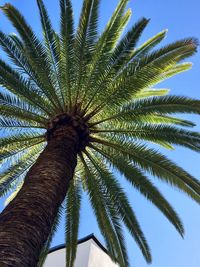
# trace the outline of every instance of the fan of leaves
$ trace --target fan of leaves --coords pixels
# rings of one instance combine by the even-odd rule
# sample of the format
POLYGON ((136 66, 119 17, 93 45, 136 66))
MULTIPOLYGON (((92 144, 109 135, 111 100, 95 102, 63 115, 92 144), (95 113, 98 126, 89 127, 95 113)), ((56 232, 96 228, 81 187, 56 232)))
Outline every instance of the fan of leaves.
MULTIPOLYGON (((132 208, 126 195, 115 176, 117 170, 145 197, 157 207, 183 236, 184 232, 183 226, 177 214, 165 198, 147 177, 148 173, 185 193, 200 204, 200 182, 148 144, 153 143, 171 149, 176 145, 183 146, 196 151, 200 151, 200 134, 189 130, 185 127, 193 127, 195 123, 175 117, 179 113, 187 113, 200 114, 200 101, 187 97, 168 95, 168 90, 154 87, 168 78, 191 68, 191 64, 181 62, 196 52, 197 40, 193 38, 181 40, 158 49, 154 48, 165 38, 167 31, 163 31, 154 36, 141 45, 137 45, 141 36, 149 21, 143 17, 121 37, 125 27, 131 16, 131 10, 126 10, 127 0, 120 0, 112 16, 101 34, 97 31, 100 0, 84 0, 78 27, 74 29, 73 11, 70 0, 60 0, 60 31, 56 32, 53 28, 46 9, 42 0, 37 0, 44 37, 43 42, 38 38, 18 10, 10 4, 6 4, 0 8, 12 23, 18 34, 6 34, 0 31, 0 45, 9 57, 10 65, 0 58, 0 85, 5 88, 0 91, 0 130, 3 137, 0 142, 2 170, 0 180, 0 192, 1 196, 13 191, 8 201, 13 199, 22 186, 25 175, 46 145, 46 131, 49 123, 55 116, 78 108, 84 118, 87 118, 90 132, 90 137, 87 147, 79 153, 76 171, 64 204, 66 216, 66 266, 72 267, 76 254, 82 188, 87 192, 110 255, 121 267, 129 266, 122 228, 123 222, 140 248, 147 262, 151 262, 151 255, 149 247, 132 208)), ((59 220, 59 212, 48 240, 41 254, 41 259, 38 266, 42 266, 59 220)))

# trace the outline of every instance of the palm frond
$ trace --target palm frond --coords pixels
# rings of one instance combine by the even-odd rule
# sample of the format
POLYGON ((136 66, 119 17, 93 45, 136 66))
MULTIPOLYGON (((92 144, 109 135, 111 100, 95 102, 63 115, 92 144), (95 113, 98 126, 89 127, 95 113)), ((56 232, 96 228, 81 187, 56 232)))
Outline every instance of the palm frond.
POLYGON ((59 101, 63 107, 64 109, 64 99, 62 93, 61 87, 58 70, 59 56, 57 47, 57 43, 55 39, 55 32, 53 28, 45 6, 42 0, 37 0, 37 2, 40 13, 41 22, 44 36, 47 53, 47 57, 49 60, 53 70, 53 72, 51 72, 51 76, 52 76, 54 80, 54 84, 58 85, 57 86, 57 93, 59 101))
POLYGON ((81 160, 83 164, 85 173, 85 175, 84 175, 90 200, 91 200, 91 204, 97 219, 97 221, 103 236, 104 236, 110 256, 114 261, 119 263, 121 267, 126 267, 125 263, 127 259, 125 258, 123 254, 123 250, 121 246, 121 242, 119 240, 118 229, 119 225, 115 225, 115 220, 113 221, 110 217, 105 194, 103 189, 97 179, 95 174, 93 172, 88 166, 88 162, 86 163, 84 158, 81 155, 81 160))
POLYGON ((22 52, 24 48, 24 46, 22 42, 16 35, 12 34, 9 35, 9 36, 0 31, 0 44, 3 49, 6 53, 10 59, 21 71, 23 73, 34 79, 35 79, 32 72, 34 72, 33 71, 27 61, 27 59, 22 52))
POLYGON ((2 144, 3 144, 4 142, 8 144, 5 147, 1 148, 0 162, 7 160, 11 160, 11 157, 15 156, 19 153, 24 152, 32 147, 43 143, 44 145, 45 140, 43 135, 42 137, 37 135, 34 137, 29 139, 27 135, 27 139, 26 137, 25 141, 17 141, 17 137, 15 142, 15 138, 11 137, 5 138, 3 139, 2 144))
POLYGON ((140 56, 140 57, 145 55, 150 51, 157 45, 166 37, 168 30, 166 29, 162 31, 155 35, 149 39, 134 51, 133 52, 130 58, 131 59, 135 58, 136 56, 140 56))
MULTIPOLYGON (((134 165, 129 161, 119 156, 113 156, 111 157, 108 153, 104 152, 100 149, 94 147, 94 149, 100 154, 98 155, 102 155, 104 160, 106 159, 109 163, 110 163, 133 185, 141 194, 155 205, 168 219, 174 226, 180 234, 182 237, 184 233, 184 229, 181 221, 177 214, 172 207, 159 191, 152 183, 137 166, 134 165)), ((102 160, 101 156, 100 159, 102 160)))
POLYGON ((45 40, 45 43, 48 49, 48 51, 51 55, 52 64, 55 65, 54 71, 56 71, 56 65, 58 61, 58 57, 57 52, 56 45, 54 37, 54 33, 55 33, 52 27, 52 25, 46 9, 44 4, 42 0, 37 0, 38 7, 40 12, 41 24, 42 24, 43 32, 45 40))
MULTIPOLYGON (((97 73, 100 78, 100 82, 97 88, 94 92, 92 96, 87 104, 86 109, 90 106, 95 97, 98 95, 100 90, 101 90, 102 86, 109 82, 116 73, 117 71, 118 70, 123 68, 123 64, 121 64, 125 61, 124 67, 127 63, 127 58, 134 48, 141 34, 148 22, 149 21, 143 18, 137 23, 132 28, 119 43, 114 50, 111 55, 109 60, 102 65, 101 73, 99 69, 97 73)), ((131 15, 129 11, 124 18, 125 22, 129 20, 130 15, 131 15)), ((99 63, 103 64, 102 63, 103 60, 99 60, 99 63)), ((98 84, 97 81, 92 87, 98 84)), ((96 79, 93 80, 96 81, 96 79)))
MULTIPOLYGON (((123 24, 121 25, 122 21, 123 23, 124 13, 125 9, 128 3, 128 1, 126 0, 120 0, 117 6, 104 31, 99 39, 99 40, 96 47, 96 51, 100 51, 98 50, 101 49, 103 53, 107 53, 114 48, 116 44, 121 31, 122 31, 124 26, 123 24)), ((102 54, 98 54, 98 57, 102 56, 100 55, 102 54)))
POLYGON ((116 47, 114 53, 114 58, 115 58, 113 67, 117 70, 121 69, 125 64, 126 65, 132 55, 133 51, 135 51, 136 47, 142 33, 146 27, 149 22, 149 20, 145 18, 142 18, 129 30, 116 47))
MULTIPOLYGON (((142 119, 149 116, 153 118, 158 116, 164 118, 164 114, 190 113, 195 114, 199 114, 200 110, 200 101, 186 97, 173 96, 171 95, 169 96, 165 96, 149 98, 137 99, 126 104, 121 106, 120 111, 110 117, 105 118, 100 121, 96 121, 93 125, 97 125, 106 121, 115 120, 121 120, 125 120, 135 121, 133 120, 143 121, 142 119)), ((179 120, 177 117, 177 122, 179 120)), ((164 121, 163 119, 163 123, 165 123, 164 121)))
MULTIPOLYGON (((128 160, 130 160, 139 167, 157 177, 170 185, 178 188, 199 203, 200 201, 200 183, 197 179, 193 177, 180 167, 171 161, 166 157, 160 153, 159 153, 153 149, 148 149, 146 146, 134 143, 128 142, 123 142, 116 137, 109 141, 104 140, 95 138, 94 141, 107 147, 101 149, 108 151, 110 150, 112 153, 116 153, 120 154, 128 160), (108 149, 105 148, 108 147, 108 149)), ((109 140, 109 138, 106 139, 109 140)))
POLYGON ((50 78, 50 73, 51 73, 49 64, 48 64, 44 47, 35 35, 31 28, 25 20, 25 19, 15 7, 10 4, 6 4, 1 8, 2 10, 11 22, 18 32, 25 45, 24 51, 26 56, 33 67, 39 78, 42 85, 41 88, 43 92, 51 102, 53 106, 57 109, 57 104, 62 112, 62 108, 54 87, 50 78))
POLYGON ((19 48, 23 48, 23 43, 21 39, 17 36, 18 35, 14 33, 10 33, 9 36, 10 38, 18 48, 21 47, 19 48))
MULTIPOLYGON (((85 89, 90 88, 95 91, 93 93, 94 96, 99 89, 96 89, 96 85, 99 88, 102 83, 103 78, 107 76, 110 71, 111 65, 110 65, 112 58, 112 52, 116 45, 121 32, 122 32, 131 15, 130 9, 124 14, 125 8, 128 2, 127 0, 121 0, 118 5, 114 12, 105 29, 105 30, 100 37, 95 46, 93 56, 89 65, 87 77, 85 84, 85 89), (101 82, 96 82, 99 81, 101 82)), ((86 111, 94 98, 92 96, 92 101, 90 97, 89 100, 85 108, 86 111)), ((87 93, 85 94, 86 102, 88 99, 87 93)))
POLYGON ((15 119, 9 118, 5 118, 1 116, 0 117, 0 133, 7 134, 13 133, 17 134, 24 131, 29 130, 33 130, 33 129, 37 131, 38 130, 42 130, 40 126, 38 126, 34 123, 17 121, 15 119))
POLYGON ((85 67, 87 63, 88 49, 87 37, 89 25, 90 25, 90 18, 93 6, 93 0, 83 1, 83 5, 80 17, 78 28, 76 33, 74 46, 76 47, 74 48, 75 54, 75 60, 77 77, 76 78, 76 84, 75 89, 76 87, 76 93, 75 102, 76 104, 79 99, 80 89, 82 86, 83 78, 85 74, 85 67))
POLYGON ((88 46, 90 53, 94 52, 94 48, 97 41, 98 35, 98 20, 99 12, 100 0, 93 0, 92 8, 91 10, 90 19, 88 27, 87 40, 88 46))
POLYGON ((6 104, 5 105, 5 101, 1 101, 0 99, 0 102, 1 116, 3 116, 7 118, 10 118, 23 121, 35 123, 42 128, 42 127, 45 128, 46 124, 48 121, 47 119, 30 111, 28 111, 25 109, 19 107, 6 104))
POLYGON ((72 181, 70 185, 70 187, 67 194, 66 203, 66 226, 65 230, 66 234, 65 233, 66 243, 66 267, 73 267, 76 255, 77 245, 78 233, 80 217, 81 196, 81 192, 80 183, 77 181, 72 181))
POLYGON ((107 87, 102 91, 98 94, 98 98, 93 99, 99 104, 92 113, 96 110, 95 114, 107 108, 109 110, 110 106, 116 106, 121 105, 125 102, 130 101, 134 95, 138 93, 142 90, 146 88, 154 86, 164 80, 170 77, 174 74, 181 72, 188 69, 192 65, 188 64, 176 69, 178 71, 169 72, 172 67, 174 71, 174 66, 182 60, 183 58, 193 54, 196 52, 196 40, 193 40, 193 43, 190 39, 176 44, 177 48, 171 46, 160 54, 159 50, 143 57, 133 61, 124 68, 114 80, 113 82, 109 82, 107 87), (170 51, 167 49, 171 49, 170 51))
MULTIPOLYGON (((183 119, 182 119, 175 117, 164 115, 157 115, 151 114, 153 115, 144 115, 138 116, 138 119, 136 119, 135 123, 142 123, 149 124, 147 123, 158 125, 164 124, 162 125, 178 125, 186 127, 194 127, 196 124, 191 121, 183 119)), ((130 121, 130 118, 125 118, 124 120, 128 122, 128 121, 130 122, 132 121, 133 123, 132 118, 130 121)))
POLYGON ((118 128, 116 127, 113 131, 112 127, 105 129, 98 130, 94 130, 94 133, 103 134, 101 135, 105 136, 109 135, 112 139, 112 136, 118 136, 122 141, 122 142, 127 140, 127 141, 131 138, 133 138, 133 140, 145 140, 150 141, 156 143, 162 142, 166 142, 170 144, 172 144, 184 146, 196 151, 199 151, 200 147, 200 135, 198 132, 194 132, 188 131, 174 127, 170 126, 158 125, 148 125, 143 124, 145 125, 136 125, 131 127, 130 125, 127 127, 122 128, 118 128))
MULTIPOLYGON (((22 181, 18 182, 16 186, 15 187, 14 191, 7 197, 4 203, 4 206, 7 206, 17 195, 21 189, 24 183, 23 179, 22 181)), ((10 190, 12 187, 14 186, 10 186, 10 190)))
POLYGON ((60 65, 59 63, 60 70, 61 88, 63 96, 65 100, 65 102, 70 108, 72 105, 72 91, 71 93, 72 87, 72 83, 74 80, 74 76, 73 72, 74 67, 71 63, 74 58, 74 52, 73 48, 74 42, 74 29, 73 12, 71 2, 70 0, 60 0, 60 11, 61 15, 60 28, 60 36, 61 34, 60 41, 61 45, 60 60, 60 65))
POLYGON ((169 89, 161 89, 147 88, 146 90, 146 88, 142 90, 134 96, 134 98, 138 98, 139 99, 151 97, 160 96, 164 96, 168 94, 169 93, 169 89))
POLYGON ((16 71, 13 69, 7 64, 2 60, 0 60, 0 85, 6 88, 12 93, 16 95, 21 97, 27 101, 27 103, 33 104, 35 106, 49 114, 45 106, 46 102, 38 92, 37 88, 36 88, 27 80, 16 71))
POLYGON ((15 188, 15 184, 12 184, 16 181, 22 181, 30 168, 34 163, 38 156, 38 152, 39 153, 42 151, 43 147, 41 144, 38 144, 26 151, 16 160, 12 163, 8 164, 6 164, 6 168, 2 168, 2 172, 0 174, 0 196, 7 194, 10 190, 14 190, 15 188))
POLYGON ((200 101, 188 97, 184 97, 169 95, 170 96, 157 97, 146 99, 138 100, 126 105, 122 108, 123 111, 127 111, 132 109, 137 115, 141 115, 139 114, 146 115, 151 114, 155 112, 157 114, 164 114, 181 113, 185 113, 200 114, 200 101))
POLYGON ((151 257, 150 250, 146 241, 143 233, 140 227, 136 217, 123 190, 122 189, 119 184, 114 177, 109 171, 103 163, 102 165, 102 160, 90 155, 89 152, 85 152, 88 157, 98 171, 99 175, 99 180, 102 182, 106 189, 109 195, 109 199, 113 202, 112 204, 116 207, 121 218, 121 219, 124 223, 137 243, 141 250, 147 262, 150 263, 151 261, 151 257))
MULTIPOLYGON (((181 46, 178 41, 175 48, 170 46, 166 51, 162 51, 163 53, 158 52, 154 52, 138 60, 136 60, 129 64, 127 68, 119 75, 114 83, 109 86, 111 86, 109 95, 105 96, 109 97, 106 104, 112 104, 112 102, 116 104, 119 100, 121 104, 121 102, 126 99, 126 100, 131 99, 132 95, 139 92, 143 89, 157 84, 168 77, 166 73, 185 57, 189 54, 191 55, 196 52, 196 41, 194 40, 193 42, 188 40, 187 42, 183 41, 181 46)), ((105 101, 105 97, 103 98, 105 101)))

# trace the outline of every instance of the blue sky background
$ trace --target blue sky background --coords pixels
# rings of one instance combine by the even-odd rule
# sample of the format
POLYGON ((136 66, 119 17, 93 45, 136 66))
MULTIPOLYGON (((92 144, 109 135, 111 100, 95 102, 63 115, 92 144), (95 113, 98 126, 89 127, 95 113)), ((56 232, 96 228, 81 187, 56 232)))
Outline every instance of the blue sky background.
MULTIPOLYGON (((125 182, 123 178, 118 176, 123 183, 125 189, 140 221, 152 250, 153 260, 152 267, 200 267, 200 207, 195 203, 184 195, 155 180, 155 183, 174 206, 180 215, 184 223, 186 234, 184 240, 180 237, 159 211, 149 203, 125 182)), ((200 39, 200 12, 200 0, 169 0, 165 1, 155 0, 130 0, 129 7, 133 10, 133 15, 129 26, 142 16, 152 19, 150 23, 142 37, 141 41, 143 41, 164 29, 169 29, 168 36, 162 43, 165 44, 185 37, 194 36, 200 39)), ((181 74, 163 83, 160 88, 170 88, 172 94, 179 94, 199 98, 200 84, 200 59, 199 54, 190 59, 194 64, 193 69, 186 73, 181 74)), ((196 177, 200 179, 200 155, 185 149, 177 148, 176 151, 164 151, 168 156, 196 177)), ((103 242, 102 236, 99 231, 94 217, 87 200, 87 196, 84 196, 82 206, 80 231, 79 236, 83 237, 91 233, 95 233, 99 240, 103 242)), ((0 5, 9 2, 18 7, 22 12, 38 34, 41 35, 37 6, 36 5, 36 0, 11 0, 9 1, 0 1, 0 5)), ((145 267, 147 266, 139 250, 127 231, 125 231, 126 240, 131 264, 131 267, 145 267)), ((101 30, 106 23, 119 0, 101 0, 100 23, 99 29, 101 30)), ((58 0, 43 0, 47 5, 54 23, 55 27, 58 27, 58 0)), ((6 32, 13 32, 13 29, 0 12, 0 29, 6 32)), ((53 241, 53 246, 64 242, 64 234, 63 227, 61 226, 53 241)), ((75 15, 77 21, 81 6, 82 1, 78 0, 73 0, 75 15)), ((187 116, 187 118, 192 119, 199 125, 195 130, 200 130, 200 119, 196 116, 187 116)), ((3 209, 3 199, 0 203, 0 208, 3 209)), ((0 52, 0 56, 4 57, 3 52, 0 52)))

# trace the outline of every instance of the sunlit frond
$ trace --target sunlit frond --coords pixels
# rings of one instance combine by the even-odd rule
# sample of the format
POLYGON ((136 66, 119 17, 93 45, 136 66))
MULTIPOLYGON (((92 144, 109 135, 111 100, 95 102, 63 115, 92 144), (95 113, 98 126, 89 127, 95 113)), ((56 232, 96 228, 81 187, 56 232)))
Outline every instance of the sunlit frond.
POLYGON ((22 181, 24 178, 29 169, 35 162, 37 158, 39 153, 42 151, 43 147, 40 143, 39 145, 36 145, 31 148, 30 148, 21 155, 14 161, 9 164, 6 164, 6 168, 2 168, 2 170, 0 174, 0 196, 7 194, 10 191, 15 190, 15 182, 22 181))
POLYGON ((116 137, 111 139, 107 138, 110 141, 99 139, 93 139, 93 141, 105 146, 104 151, 110 151, 110 153, 116 153, 116 152, 124 157, 128 160, 130 160, 139 167, 166 182, 170 185, 178 188, 199 203, 200 199, 199 192, 200 194, 200 182, 185 171, 156 150, 147 148, 146 146, 135 143, 127 142, 123 142, 116 137))

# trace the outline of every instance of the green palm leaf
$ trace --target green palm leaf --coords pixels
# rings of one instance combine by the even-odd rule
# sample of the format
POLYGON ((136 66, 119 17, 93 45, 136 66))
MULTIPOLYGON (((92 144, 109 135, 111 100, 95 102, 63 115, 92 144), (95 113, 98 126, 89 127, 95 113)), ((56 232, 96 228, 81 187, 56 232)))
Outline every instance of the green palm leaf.
POLYGON ((100 179, 108 192, 110 196, 110 198, 113 202, 113 205, 117 207, 118 212, 121 217, 121 218, 138 244, 143 254, 147 261, 147 262, 151 262, 151 257, 149 248, 138 223, 135 215, 124 192, 123 191, 120 187, 118 183, 105 166, 100 166, 102 165, 101 161, 98 161, 94 159, 91 155, 86 152, 85 152, 88 157, 92 162, 94 166, 98 171, 99 173, 100 179))
POLYGON ((59 60, 59 56, 57 47, 57 43, 55 37, 55 33, 52 27, 51 22, 46 9, 42 0, 37 0, 38 7, 39 7, 41 22, 43 30, 46 48, 47 50, 48 59, 52 68, 51 76, 54 77, 54 84, 56 84, 58 88, 57 90, 58 92, 58 99, 60 99, 60 103, 65 104, 61 101, 64 101, 62 94, 61 95, 59 94, 63 92, 60 89, 60 82, 59 75, 57 67, 59 60))
POLYGON ((60 34, 61 36, 60 41, 61 45, 60 58, 60 62, 59 66, 60 72, 61 86, 62 94, 64 98, 66 103, 71 107, 72 103, 72 82, 74 81, 73 76, 73 68, 72 64, 70 64, 73 59, 74 55, 73 47, 74 43, 74 29, 73 12, 71 2, 70 0, 60 0, 61 19, 60 22, 60 34), (65 89, 66 87, 67 85, 67 90, 65 89))
POLYGON ((27 58, 28 58, 32 65, 35 71, 37 71, 37 75, 41 82, 43 91, 47 97, 50 99, 55 108, 56 106, 56 102, 59 107, 62 111, 61 106, 59 100, 54 87, 53 87, 51 79, 49 77, 50 72, 50 68, 47 61, 45 50, 43 46, 39 40, 37 38, 30 27, 26 22, 24 18, 17 9, 10 4, 5 4, 1 9, 12 23, 20 35, 25 45, 25 49, 24 51, 27 58), (54 98, 51 97, 53 96, 54 98))
POLYGON ((117 260, 120 264, 120 266, 128 266, 124 264, 127 263, 127 258, 124 250, 122 246, 122 241, 120 241, 119 232, 118 233, 119 228, 119 224, 118 219, 114 217, 110 217, 110 208, 107 207, 108 203, 104 190, 98 181, 95 174, 93 172, 88 166, 83 157, 81 159, 85 169, 85 178, 88 192, 92 207, 97 218, 98 224, 107 244, 111 256, 114 261, 117 260))
POLYGON ((77 246, 78 232, 80 217, 81 194, 81 190, 80 185, 78 181, 76 181, 76 184, 71 183, 70 188, 67 195, 66 204, 66 256, 66 267, 72 267, 74 264, 75 259, 76 255, 77 246))
POLYGON ((10 190, 14 190, 13 186, 15 186, 15 182, 19 180, 23 180, 26 174, 37 158, 39 153, 43 150, 43 146, 39 145, 35 146, 24 153, 16 160, 12 163, 12 161, 11 160, 11 165, 7 164, 6 163, 6 168, 2 168, 2 172, 0 174, 0 196, 7 194, 10 190))
POLYGON ((103 137, 109 135, 112 139, 112 136, 118 136, 122 141, 128 141, 130 137, 136 140, 145 140, 150 141, 156 143, 162 142, 166 142, 187 147, 196 151, 199 151, 200 147, 199 148, 200 142, 200 134, 197 132, 186 131, 175 127, 170 126, 156 125, 151 126, 153 125, 143 124, 145 125, 138 126, 136 125, 131 127, 119 128, 116 127, 113 131, 111 126, 106 129, 96 130, 92 131, 95 133, 102 133, 103 137))
POLYGON ((194 178, 181 168, 176 165, 171 161, 164 156, 153 149, 149 149, 143 145, 130 143, 131 142, 123 142, 115 137, 115 142, 110 141, 110 142, 104 140, 98 139, 93 139, 93 141, 102 144, 106 145, 110 149, 121 153, 121 155, 132 161, 143 169, 173 186, 175 186, 190 196, 199 203, 200 199, 199 197, 200 187, 200 182, 194 178))
MULTIPOLYGON (((159 209, 168 219, 175 227, 179 232, 182 237, 184 232, 183 226, 178 216, 171 206, 158 190, 151 182, 142 172, 138 167, 134 165, 129 161, 120 156, 114 157, 115 156, 110 157, 110 155, 94 147, 93 147, 97 152, 108 160, 120 173, 124 175, 124 176, 133 186, 159 209)), ((101 159, 100 155, 98 157, 101 159)))
POLYGON ((124 37, 117 46, 114 52, 115 57, 116 59, 114 62, 114 64, 117 69, 121 69, 122 64, 123 65, 125 66, 124 62, 127 63, 132 55, 133 51, 137 48, 135 48, 137 44, 142 33, 146 27, 149 21, 148 19, 142 18, 142 19, 138 21, 124 37))

